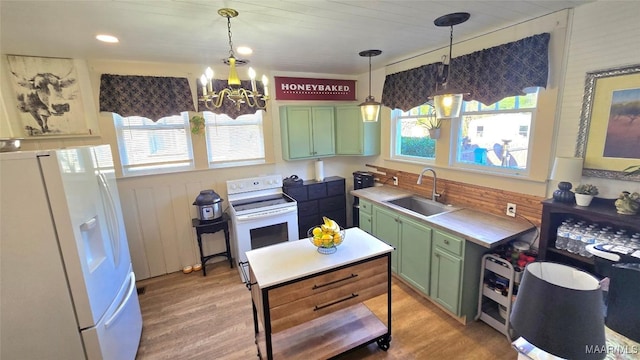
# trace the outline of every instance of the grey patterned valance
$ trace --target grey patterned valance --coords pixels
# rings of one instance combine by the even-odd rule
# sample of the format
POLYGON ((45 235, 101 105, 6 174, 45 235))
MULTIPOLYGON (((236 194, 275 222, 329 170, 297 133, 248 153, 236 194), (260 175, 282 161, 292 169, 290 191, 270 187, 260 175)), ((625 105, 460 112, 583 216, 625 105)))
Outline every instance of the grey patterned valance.
MULTIPOLYGON (((488 106, 508 96, 524 95, 523 89, 530 87, 546 87, 548 76, 548 46, 550 38, 550 33, 543 33, 505 44, 451 59, 451 72, 448 84, 449 88, 456 88, 469 93, 465 100, 477 100, 488 106)), ((438 62, 393 74, 387 75, 383 89, 382 104, 391 108, 397 108, 407 111, 414 107, 425 103, 436 90, 436 77, 438 62)))
POLYGON ((400 109, 407 111, 422 104, 426 103, 428 99, 435 91, 435 87, 437 76, 437 68, 440 63, 425 65, 412 69, 393 74, 387 75, 385 80, 381 102, 384 105, 394 109, 400 109))
POLYGON ((116 113, 123 117, 132 116, 141 116, 156 121, 167 116, 177 115, 185 111, 195 111, 191 90, 187 78, 119 75, 102 74, 101 79, 99 99, 100 111, 116 113))
MULTIPOLYGON (((198 112, 209 111, 218 114, 225 114, 234 119, 241 115, 250 114, 255 114, 257 110, 255 107, 250 107, 246 104, 241 104, 240 108, 238 109, 235 103, 229 99, 224 99, 222 106, 219 108, 215 108, 211 110, 205 107, 203 102, 199 100, 202 95, 202 89, 199 85, 197 90, 198 102, 198 112)), ((217 92, 227 87, 228 82, 225 80, 213 79, 213 89, 217 92)), ((248 79, 247 81, 241 81, 241 86, 245 89, 251 89, 251 83, 248 79)), ((256 86, 257 90, 262 94, 264 94, 264 89, 262 83, 257 81, 256 86)), ((199 79, 196 83, 200 84, 199 79)))

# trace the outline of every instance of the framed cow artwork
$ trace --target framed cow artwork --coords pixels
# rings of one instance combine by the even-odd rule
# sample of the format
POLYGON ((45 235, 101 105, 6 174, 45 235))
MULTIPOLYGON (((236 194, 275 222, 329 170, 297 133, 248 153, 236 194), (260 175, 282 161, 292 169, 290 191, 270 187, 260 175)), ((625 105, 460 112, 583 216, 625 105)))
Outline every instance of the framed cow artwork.
POLYGON ((15 99, 21 123, 27 136, 61 136, 84 135, 90 134, 86 121, 77 72, 72 59, 7 55, 11 83, 15 91, 15 99))

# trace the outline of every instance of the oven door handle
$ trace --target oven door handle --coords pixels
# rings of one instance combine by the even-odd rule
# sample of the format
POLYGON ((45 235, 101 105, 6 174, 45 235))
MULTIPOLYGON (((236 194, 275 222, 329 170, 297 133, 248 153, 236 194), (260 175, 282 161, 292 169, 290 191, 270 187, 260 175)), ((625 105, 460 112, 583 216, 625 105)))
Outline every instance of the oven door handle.
POLYGON ((256 213, 244 215, 236 215, 236 219, 239 221, 247 221, 267 218, 277 216, 294 212, 297 212, 297 207, 290 207, 286 208, 271 210, 266 212, 256 213))

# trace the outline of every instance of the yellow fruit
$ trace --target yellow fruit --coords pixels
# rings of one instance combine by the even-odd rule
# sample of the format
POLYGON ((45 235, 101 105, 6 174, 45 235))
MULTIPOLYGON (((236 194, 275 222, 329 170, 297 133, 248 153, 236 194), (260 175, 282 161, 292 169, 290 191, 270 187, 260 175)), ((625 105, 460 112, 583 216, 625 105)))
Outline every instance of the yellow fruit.
POLYGON ((318 237, 322 235, 322 229, 319 227, 315 227, 312 232, 314 236, 314 237, 318 237))

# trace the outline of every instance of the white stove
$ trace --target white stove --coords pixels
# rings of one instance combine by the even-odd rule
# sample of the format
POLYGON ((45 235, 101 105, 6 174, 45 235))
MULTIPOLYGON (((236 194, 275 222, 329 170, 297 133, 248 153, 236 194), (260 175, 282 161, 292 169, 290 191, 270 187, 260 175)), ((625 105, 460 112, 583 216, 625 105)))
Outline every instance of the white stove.
MULTIPOLYGON (((267 175, 257 177, 233 180, 227 181, 227 191, 230 217, 232 221, 232 229, 235 257, 240 262, 247 262, 246 251, 287 241, 298 240, 297 202, 282 191, 282 175, 267 175)), ((241 273, 241 266, 237 267, 241 273)))

